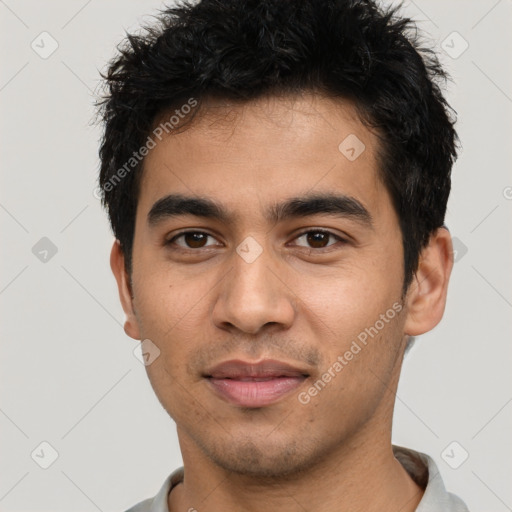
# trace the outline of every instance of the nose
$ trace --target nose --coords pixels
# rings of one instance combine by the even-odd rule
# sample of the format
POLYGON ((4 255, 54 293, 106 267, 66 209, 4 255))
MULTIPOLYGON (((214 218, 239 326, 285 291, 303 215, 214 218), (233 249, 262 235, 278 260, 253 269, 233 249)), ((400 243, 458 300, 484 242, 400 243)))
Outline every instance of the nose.
POLYGON ((245 259, 234 251, 230 263, 231 269, 220 283, 219 294, 213 310, 213 321, 216 326, 223 329, 236 330, 249 334, 257 334, 264 330, 272 329, 283 330, 290 328, 293 323, 296 312, 294 305, 294 296, 292 291, 286 283, 283 271, 275 257, 271 255, 269 250, 265 249, 255 260, 245 259))

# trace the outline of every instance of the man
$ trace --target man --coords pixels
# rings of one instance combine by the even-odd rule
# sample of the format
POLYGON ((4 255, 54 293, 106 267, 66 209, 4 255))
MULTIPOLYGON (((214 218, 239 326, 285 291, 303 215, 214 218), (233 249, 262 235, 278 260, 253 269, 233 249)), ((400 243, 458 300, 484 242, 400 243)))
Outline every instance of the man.
POLYGON ((155 498, 139 503, 131 511, 299 511, 467 511, 461 500, 446 491, 434 462, 426 455, 390 445, 393 407, 404 352, 411 338, 431 330, 443 316, 452 262, 451 237, 443 225, 457 140, 447 105, 436 82, 445 76, 432 52, 420 49, 411 34, 412 23, 376 6, 372 1, 208 0, 163 11, 158 25, 138 37, 130 34, 106 73, 107 90, 100 104, 105 128, 101 149, 100 183, 116 239, 110 260, 126 315, 125 332, 143 343, 149 379, 162 405, 175 421, 185 467, 170 475, 155 498))

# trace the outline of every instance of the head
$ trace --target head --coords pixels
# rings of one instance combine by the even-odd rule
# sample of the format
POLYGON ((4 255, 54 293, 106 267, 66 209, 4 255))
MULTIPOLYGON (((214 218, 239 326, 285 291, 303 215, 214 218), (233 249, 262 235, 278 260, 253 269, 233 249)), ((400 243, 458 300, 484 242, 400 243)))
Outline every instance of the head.
POLYGON ((297 471, 391 420, 393 396, 407 339, 432 329, 442 317, 451 265, 451 241, 443 224, 450 187, 450 172, 456 153, 456 133, 437 81, 446 78, 433 53, 419 47, 410 22, 367 1, 298 2, 207 0, 164 10, 157 23, 140 35, 129 35, 104 76, 108 89, 100 104, 105 127, 101 148, 100 186, 116 239, 111 260, 127 318, 125 331, 135 339, 149 339, 161 352, 146 369, 159 400, 176 422, 184 450, 198 450, 208 460, 231 471, 276 474, 297 471), (304 377, 296 390, 267 406, 242 408, 212 391, 212 367, 233 359, 254 362, 273 358, 291 365, 304 377))

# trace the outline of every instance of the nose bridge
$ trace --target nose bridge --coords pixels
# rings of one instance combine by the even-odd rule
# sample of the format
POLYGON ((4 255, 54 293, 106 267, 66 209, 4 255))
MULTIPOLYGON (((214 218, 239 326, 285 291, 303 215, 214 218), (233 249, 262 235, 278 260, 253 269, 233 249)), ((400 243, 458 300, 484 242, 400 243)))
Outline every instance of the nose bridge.
POLYGON ((215 323, 225 325, 229 324, 247 333, 255 333, 268 323, 279 324, 284 327, 289 327, 293 321, 294 309, 285 287, 277 277, 279 265, 276 265, 276 259, 269 248, 260 244, 252 237, 247 237, 233 252, 231 260, 231 270, 223 281, 220 295, 214 310, 215 323))
POLYGON ((271 300, 274 294, 271 293, 273 287, 269 280, 270 275, 272 274, 270 269, 272 264, 268 249, 264 252, 262 248, 260 255, 258 250, 254 248, 244 249, 239 247, 236 254, 233 258, 234 269, 233 276, 233 282, 231 285, 231 294, 236 297, 238 294, 238 299, 242 299, 250 296, 254 302, 259 301, 267 301, 271 300))

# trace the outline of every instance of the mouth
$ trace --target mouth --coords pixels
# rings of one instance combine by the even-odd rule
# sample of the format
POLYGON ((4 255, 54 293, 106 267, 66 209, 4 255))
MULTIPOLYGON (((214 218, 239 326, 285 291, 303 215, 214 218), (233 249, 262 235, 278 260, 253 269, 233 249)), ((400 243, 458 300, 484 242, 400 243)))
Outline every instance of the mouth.
POLYGON ((230 360, 216 366, 203 375, 215 393, 227 402, 240 407, 251 408, 260 408, 275 403, 299 387, 310 376, 305 370, 294 367, 284 362, 272 360, 265 360, 255 363, 238 360, 230 360))

